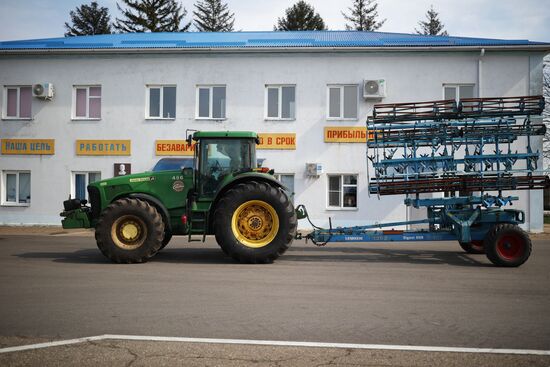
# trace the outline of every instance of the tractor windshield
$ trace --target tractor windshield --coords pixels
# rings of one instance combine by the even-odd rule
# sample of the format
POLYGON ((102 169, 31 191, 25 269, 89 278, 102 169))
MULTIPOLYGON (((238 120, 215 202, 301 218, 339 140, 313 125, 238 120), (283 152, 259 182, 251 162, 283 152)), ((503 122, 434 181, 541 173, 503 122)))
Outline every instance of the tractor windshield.
POLYGON ((246 169, 256 168, 255 143, 252 139, 203 139, 200 151, 200 165, 202 194, 214 194, 218 186, 226 175, 230 173, 246 169))

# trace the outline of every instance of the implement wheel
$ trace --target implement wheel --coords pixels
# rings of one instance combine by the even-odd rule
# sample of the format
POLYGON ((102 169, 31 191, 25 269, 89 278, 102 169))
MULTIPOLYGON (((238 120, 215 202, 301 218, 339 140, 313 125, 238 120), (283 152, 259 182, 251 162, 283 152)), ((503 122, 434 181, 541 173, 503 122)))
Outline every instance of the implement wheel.
POLYGON ((462 249, 466 252, 470 254, 485 254, 485 251, 482 240, 475 240, 468 243, 459 243, 462 249))
POLYGON ((527 233, 518 226, 511 224, 497 224, 488 233, 484 241, 484 245, 487 257, 491 262, 497 266, 508 267, 517 267, 523 264, 530 257, 532 246, 531 241, 527 233))
POLYGON ((218 204, 214 214, 214 230, 216 239, 222 250, 239 262, 246 263, 271 263, 288 249, 294 238, 297 226, 297 219, 292 203, 283 191, 266 183, 253 181, 246 183, 238 184, 227 192, 218 204))
POLYGON ((95 235, 97 246, 106 257, 117 263, 141 263, 146 261, 157 253, 161 247, 164 236, 164 224, 161 216, 156 209, 147 202, 137 199, 123 198, 112 203, 104 210, 97 224, 95 235))

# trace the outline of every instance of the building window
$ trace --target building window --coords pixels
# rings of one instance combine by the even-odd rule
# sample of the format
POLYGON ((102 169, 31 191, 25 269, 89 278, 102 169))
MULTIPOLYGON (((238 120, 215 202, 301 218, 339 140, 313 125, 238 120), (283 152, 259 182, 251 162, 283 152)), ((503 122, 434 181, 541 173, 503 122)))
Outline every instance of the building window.
POLYGON ((358 85, 328 85, 328 115, 329 119, 345 119, 356 120, 358 115, 358 85))
POLYGON ((147 118, 152 119, 175 119, 176 115, 176 86, 171 86, 166 85, 162 86, 147 86, 147 118))
POLYGON ((73 119, 101 119, 101 86, 74 86, 73 99, 73 119))
POLYGON ((453 99, 457 101, 461 99, 474 98, 475 86, 474 84, 443 84, 443 94, 444 94, 443 98, 447 100, 448 99, 453 99))
POLYGON ((71 186, 71 197, 83 200, 85 199, 88 200, 87 186, 91 183, 101 180, 101 172, 73 172, 72 177, 73 182, 71 186))
POLYGON ((294 195, 294 174, 284 174, 280 173, 282 174, 274 174, 274 178, 281 182, 282 184, 288 188, 291 193, 291 199, 293 199, 294 195))
POLYGON ((285 120, 291 120, 295 119, 295 86, 291 85, 266 85, 266 108, 265 115, 266 119, 285 120))
POLYGON ((9 119, 31 119, 32 95, 32 91, 31 86, 6 86, 4 90, 4 118, 9 119))
POLYGON ((328 175, 328 208, 357 208, 357 175, 328 175))
POLYGON ((196 118, 199 119, 226 119, 226 86, 197 86, 197 95, 196 118))
POLYGON ((4 171, 2 177, 2 205, 28 206, 31 200, 30 171, 4 171))

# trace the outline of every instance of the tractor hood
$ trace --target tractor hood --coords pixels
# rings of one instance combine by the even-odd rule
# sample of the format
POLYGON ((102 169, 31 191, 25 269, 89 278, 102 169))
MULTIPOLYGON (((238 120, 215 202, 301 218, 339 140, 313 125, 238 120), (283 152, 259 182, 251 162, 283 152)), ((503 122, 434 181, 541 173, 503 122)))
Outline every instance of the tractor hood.
POLYGON ((105 179, 91 183, 90 186, 103 187, 108 186, 128 184, 134 184, 144 182, 150 182, 155 180, 160 174, 172 173, 180 173, 182 170, 172 170, 174 171, 169 171, 155 172, 149 171, 133 174, 105 179))

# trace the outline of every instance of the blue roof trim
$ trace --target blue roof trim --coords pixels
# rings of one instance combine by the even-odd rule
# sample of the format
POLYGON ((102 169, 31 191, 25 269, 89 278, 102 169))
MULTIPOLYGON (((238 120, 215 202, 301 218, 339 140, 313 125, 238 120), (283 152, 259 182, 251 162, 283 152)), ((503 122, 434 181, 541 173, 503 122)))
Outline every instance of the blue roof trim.
POLYGON ((550 46, 550 43, 540 42, 534 42, 527 40, 511 40, 442 36, 435 36, 378 32, 340 31, 322 31, 280 32, 273 31, 269 32, 219 32, 143 33, 118 34, 27 40, 0 42, 0 50, 45 50, 68 49, 114 49, 137 48, 175 48, 179 49, 206 48, 276 48, 307 47, 311 48, 322 47, 355 47, 359 48, 380 47, 451 47, 516 46, 550 46))

